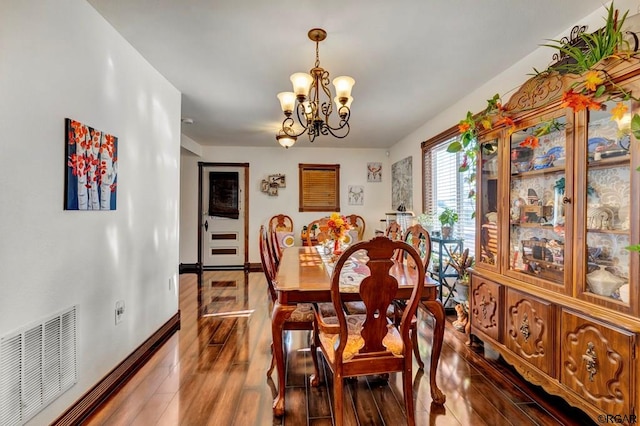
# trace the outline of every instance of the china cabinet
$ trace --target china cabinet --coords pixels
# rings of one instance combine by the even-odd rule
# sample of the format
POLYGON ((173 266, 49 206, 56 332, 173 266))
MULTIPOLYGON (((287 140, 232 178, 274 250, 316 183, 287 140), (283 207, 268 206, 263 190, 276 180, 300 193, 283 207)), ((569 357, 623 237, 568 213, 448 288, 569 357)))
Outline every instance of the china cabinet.
MULTIPOLYGON (((576 82, 565 76, 552 73, 531 78, 506 102, 505 109, 514 122, 514 127, 499 127, 480 135, 477 171, 477 203, 476 264, 473 271, 470 295, 471 334, 494 348, 528 380, 561 397, 587 413, 596 421, 600 415, 637 415, 640 404, 640 365, 638 359, 640 324, 640 280, 639 253, 626 249, 640 241, 640 143, 630 131, 629 117, 640 111, 640 104, 633 100, 602 98, 603 110, 575 110, 562 107, 562 95, 576 82), (612 114, 620 102, 628 109, 621 119, 612 114)), ((604 65, 616 85, 640 97, 640 59, 627 59, 604 65)))

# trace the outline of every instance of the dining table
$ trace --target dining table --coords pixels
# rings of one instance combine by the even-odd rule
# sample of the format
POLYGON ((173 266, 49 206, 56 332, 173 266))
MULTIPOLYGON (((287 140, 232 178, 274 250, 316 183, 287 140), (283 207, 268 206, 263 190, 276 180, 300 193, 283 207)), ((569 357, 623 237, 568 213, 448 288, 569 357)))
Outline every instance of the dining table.
MULTIPOLYGON (((325 251, 323 246, 295 246, 284 249, 274 283, 277 298, 273 307, 272 318, 273 349, 278 381, 277 394, 273 403, 273 411, 275 416, 282 416, 285 411, 285 368, 283 338, 283 325, 295 310, 298 303, 316 303, 331 302, 331 277, 337 256, 325 251)), ((442 346, 445 326, 445 311, 443 305, 438 300, 438 282, 426 276, 422 297, 423 305, 435 319, 433 332, 432 351, 430 369, 430 387, 433 403, 444 404, 446 398, 436 383, 436 374, 442 346)), ((359 283, 369 272, 362 258, 352 257, 349 269, 342 268, 340 279, 340 289, 344 299, 351 300, 360 300, 358 289, 359 283)), ((399 261, 394 261, 395 263, 389 272, 398 280, 397 300, 409 299, 417 277, 417 270, 399 261)), ((318 378, 311 377, 312 385, 317 385, 318 378)))

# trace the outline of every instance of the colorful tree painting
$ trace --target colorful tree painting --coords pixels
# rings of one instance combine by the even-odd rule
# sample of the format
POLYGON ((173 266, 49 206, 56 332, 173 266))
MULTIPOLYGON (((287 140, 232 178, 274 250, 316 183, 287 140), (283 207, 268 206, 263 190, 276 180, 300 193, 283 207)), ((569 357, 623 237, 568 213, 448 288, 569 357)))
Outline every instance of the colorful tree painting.
POLYGON ((66 161, 65 210, 116 210, 117 178, 117 138, 71 119, 66 119, 66 161))

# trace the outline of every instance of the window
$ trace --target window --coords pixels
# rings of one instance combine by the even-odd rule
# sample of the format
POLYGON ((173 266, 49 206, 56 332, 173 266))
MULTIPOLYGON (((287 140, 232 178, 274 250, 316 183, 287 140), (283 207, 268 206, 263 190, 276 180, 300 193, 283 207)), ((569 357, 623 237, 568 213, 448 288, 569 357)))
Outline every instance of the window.
MULTIPOLYGON (((469 198, 470 191, 475 189, 475 183, 469 183, 470 172, 460 173, 458 169, 463 160, 462 154, 455 154, 447 152, 448 145, 458 137, 457 128, 453 128, 422 144, 423 160, 423 212, 434 212, 437 217, 447 206, 458 213, 459 219, 454 231, 454 238, 462 238, 464 242, 464 247, 469 249, 470 254, 474 254, 475 238, 475 197, 469 198)), ((438 227, 439 221, 435 220, 438 227)))
POLYGON ((299 164, 299 212, 340 212, 339 174, 340 170, 340 164, 331 165, 311 164, 299 164))

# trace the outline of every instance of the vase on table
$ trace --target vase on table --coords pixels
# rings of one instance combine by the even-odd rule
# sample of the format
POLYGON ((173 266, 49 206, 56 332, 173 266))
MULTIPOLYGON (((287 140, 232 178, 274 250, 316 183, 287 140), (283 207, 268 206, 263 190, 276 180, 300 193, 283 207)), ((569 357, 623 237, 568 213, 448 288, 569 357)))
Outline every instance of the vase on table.
POLYGON ((332 241, 334 241, 333 253, 334 255, 338 255, 342 254, 342 252, 340 240, 339 238, 336 238, 332 241))

